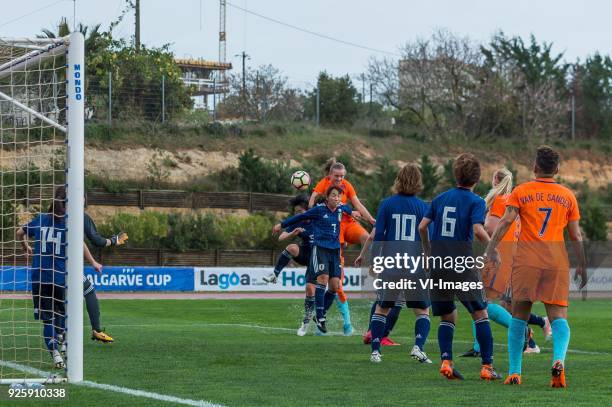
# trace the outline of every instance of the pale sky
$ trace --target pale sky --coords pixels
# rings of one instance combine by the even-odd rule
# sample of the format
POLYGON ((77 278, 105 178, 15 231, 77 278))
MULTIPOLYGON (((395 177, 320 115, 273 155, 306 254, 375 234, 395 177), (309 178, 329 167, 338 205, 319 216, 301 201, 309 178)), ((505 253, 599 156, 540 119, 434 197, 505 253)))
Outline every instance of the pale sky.
MULTIPOLYGON (((365 70, 369 57, 385 55, 316 37, 266 20, 238 9, 232 5, 308 30, 366 47, 395 52, 402 43, 420 37, 428 37, 436 28, 446 28, 456 34, 468 36, 478 42, 486 41, 499 29, 510 35, 519 35, 526 39, 532 32, 539 41, 553 42, 555 51, 564 51, 566 60, 572 62, 598 51, 603 54, 612 54, 612 24, 608 23, 612 12, 612 2, 601 0, 574 1, 570 0, 435 0, 422 1, 378 0, 227 0, 227 59, 239 70, 241 61, 235 55, 244 50, 252 57, 247 63, 252 66, 269 63, 280 69, 294 86, 305 87, 314 82, 319 71, 326 70, 335 75, 349 74, 355 78, 365 70)), ((177 57, 190 57, 216 60, 218 56, 219 0, 141 0, 141 39, 148 46, 159 46, 168 42, 177 57)), ((51 28, 64 16, 73 22, 73 0, 0 0, 0 36, 16 37, 35 36, 43 27, 51 28)), ((100 23, 104 29, 119 15, 126 0, 76 0, 76 21, 89 25, 100 23)), ((133 35, 134 18, 131 12, 115 30, 116 35, 128 38, 133 35)))

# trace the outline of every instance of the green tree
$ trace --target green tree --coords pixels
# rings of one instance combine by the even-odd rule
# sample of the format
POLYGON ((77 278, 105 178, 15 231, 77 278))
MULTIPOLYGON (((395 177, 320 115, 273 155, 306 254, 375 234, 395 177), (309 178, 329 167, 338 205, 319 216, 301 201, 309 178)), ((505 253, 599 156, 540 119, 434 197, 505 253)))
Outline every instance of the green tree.
POLYGON ((584 64, 575 64, 571 87, 576 99, 576 121, 578 134, 584 137, 603 137, 608 139, 612 137, 612 59, 608 56, 602 56, 598 53, 587 58, 584 64))
MULTIPOLYGON (((353 85, 351 80, 348 75, 335 78, 326 72, 321 72, 318 77, 319 101, 320 123, 328 125, 353 125, 359 114, 359 106, 357 89, 353 85)), ((315 117, 316 113, 316 89, 314 89, 305 100, 305 105, 304 110, 307 117, 315 117)))
POLYGON ((423 189, 422 196, 427 199, 433 198, 436 189, 441 178, 438 174, 438 168, 431 160, 428 155, 422 155, 420 164, 423 181, 423 189))

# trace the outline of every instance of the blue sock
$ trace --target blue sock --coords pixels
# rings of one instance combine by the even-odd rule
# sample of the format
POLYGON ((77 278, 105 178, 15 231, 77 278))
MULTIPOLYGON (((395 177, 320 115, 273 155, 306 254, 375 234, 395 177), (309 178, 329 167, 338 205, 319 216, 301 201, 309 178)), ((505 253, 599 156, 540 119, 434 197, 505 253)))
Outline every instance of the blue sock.
POLYGON ((473 345, 472 347, 474 351, 479 352, 480 352, 480 346, 477 339, 476 331, 476 327, 474 322, 472 319, 472 325, 471 323, 472 328, 473 340, 473 345))
POLYGON ((430 329, 430 320, 429 315, 417 315, 415 322, 415 345, 419 347, 420 350, 424 351, 424 345, 426 342, 430 329))
POLYGON ((559 318, 554 320, 551 324, 552 329, 553 343, 553 362, 559 360, 564 363, 566 354, 568 347, 570 339, 570 329, 567 320, 563 318, 559 318))
POLYGON ((508 328, 512 319, 512 316, 505 308, 498 304, 492 303, 488 303, 487 310, 490 321, 491 320, 506 328, 508 328))
POLYGON ((387 337, 393 329, 398 319, 402 307, 400 306, 394 306, 389 312, 387 316, 387 321, 384 332, 383 337, 387 337))
POLYGON ((534 338, 530 338, 529 340, 528 347, 531 348, 535 348, 536 344, 536 342, 532 339, 534 338))
POLYGON ((381 343, 381 339, 384 332, 387 319, 385 315, 375 313, 372 317, 371 321, 372 333, 372 339, 371 346, 372 352, 376 351, 380 351, 381 343))
POLYGON ((291 254, 285 249, 279 256, 275 267, 274 270, 275 275, 277 276, 280 274, 284 267, 286 267, 292 258, 291 254))
POLYGON ((344 325, 349 325, 351 324, 350 315, 350 310, 348 300, 343 303, 339 300, 338 296, 336 294, 335 299, 336 303, 341 314, 343 319, 344 325))
POLYGON ((480 346, 480 350, 481 354, 482 364, 491 364, 493 359, 493 338, 490 325, 488 318, 482 318, 474 322, 476 333, 476 337, 478 342, 480 346))
POLYGON ((370 316, 369 322, 370 320, 370 322, 368 326, 368 331, 371 331, 372 329, 371 325, 372 317, 374 314, 376 309, 377 303, 377 301, 374 301, 371 307, 370 316))
POLYGON ((321 284, 316 284, 315 289, 315 295, 316 315, 317 319, 323 319, 325 315, 325 300, 326 286, 321 284))
POLYGON ((453 356, 452 351, 453 340, 455 325, 451 322, 441 321, 438 330, 438 339, 441 357, 441 360, 452 360, 453 356))
POLYGON ((545 322, 544 318, 535 314, 530 314, 529 321, 528 319, 528 324, 533 325, 537 325, 541 327, 542 328, 544 328, 545 324, 545 322))
POLYGON ((513 317, 508 330, 508 346, 509 368, 509 374, 521 374, 522 357, 525 338, 525 330, 527 323, 526 321, 513 317))
POLYGON ((334 302, 334 300, 336 297, 336 293, 331 291, 327 290, 324 295, 324 305, 325 315, 329 309, 334 302))
POLYGON ((46 320, 43 323, 43 334, 45 343, 49 351, 57 350, 57 344, 55 328, 52 321, 46 320))

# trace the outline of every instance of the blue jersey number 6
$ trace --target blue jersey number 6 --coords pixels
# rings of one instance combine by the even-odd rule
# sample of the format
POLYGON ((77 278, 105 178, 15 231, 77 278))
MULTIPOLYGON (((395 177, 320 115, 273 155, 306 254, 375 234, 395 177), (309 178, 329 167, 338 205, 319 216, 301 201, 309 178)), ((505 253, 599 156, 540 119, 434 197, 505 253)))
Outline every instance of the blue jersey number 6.
POLYGON ((538 208, 538 211, 543 212, 545 212, 545 217, 541 228, 539 233, 539 237, 542 237, 545 233, 552 211, 552 208, 548 207, 544 207, 546 208, 538 208))

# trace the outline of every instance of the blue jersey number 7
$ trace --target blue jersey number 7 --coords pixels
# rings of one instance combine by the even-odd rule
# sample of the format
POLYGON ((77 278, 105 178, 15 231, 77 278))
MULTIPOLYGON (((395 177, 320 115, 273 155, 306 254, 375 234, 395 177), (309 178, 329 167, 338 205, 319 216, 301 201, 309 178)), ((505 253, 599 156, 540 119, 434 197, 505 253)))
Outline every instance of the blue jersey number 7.
POLYGON ((541 228, 539 232, 539 237, 542 237, 545 233, 550 217, 552 212, 552 208, 548 207, 544 207, 546 208, 538 208, 539 213, 540 212, 545 212, 545 215, 543 223, 541 228))

